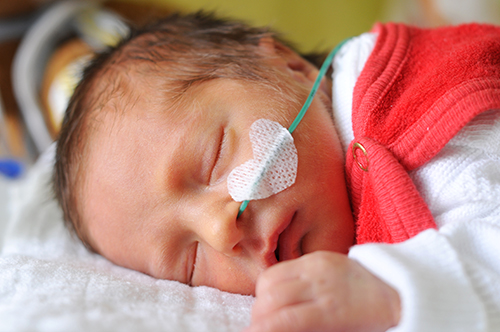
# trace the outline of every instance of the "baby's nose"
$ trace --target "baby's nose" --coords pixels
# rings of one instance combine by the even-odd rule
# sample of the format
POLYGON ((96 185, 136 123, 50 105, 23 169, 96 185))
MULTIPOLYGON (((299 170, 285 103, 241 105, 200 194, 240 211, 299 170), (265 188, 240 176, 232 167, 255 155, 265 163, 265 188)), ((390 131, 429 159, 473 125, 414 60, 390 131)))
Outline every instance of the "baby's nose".
POLYGON ((202 236, 207 243, 209 245, 215 250, 227 256, 232 257, 239 255, 241 251, 241 247, 240 243, 244 237, 244 233, 238 226, 237 218, 236 218, 239 206, 239 204, 235 202, 231 202, 227 208, 213 215, 213 217, 207 218, 203 226, 202 236))

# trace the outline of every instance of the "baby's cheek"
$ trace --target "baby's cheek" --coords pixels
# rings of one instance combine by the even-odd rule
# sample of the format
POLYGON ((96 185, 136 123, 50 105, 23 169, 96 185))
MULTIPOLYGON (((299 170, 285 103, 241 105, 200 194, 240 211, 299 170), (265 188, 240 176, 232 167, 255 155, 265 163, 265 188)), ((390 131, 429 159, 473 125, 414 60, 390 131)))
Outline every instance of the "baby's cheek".
POLYGON ((193 286, 207 286, 216 288, 228 292, 249 295, 254 295, 257 277, 264 270, 260 268, 252 268, 256 265, 243 256, 229 257, 214 250, 209 247, 200 249, 197 259, 193 281, 193 286))

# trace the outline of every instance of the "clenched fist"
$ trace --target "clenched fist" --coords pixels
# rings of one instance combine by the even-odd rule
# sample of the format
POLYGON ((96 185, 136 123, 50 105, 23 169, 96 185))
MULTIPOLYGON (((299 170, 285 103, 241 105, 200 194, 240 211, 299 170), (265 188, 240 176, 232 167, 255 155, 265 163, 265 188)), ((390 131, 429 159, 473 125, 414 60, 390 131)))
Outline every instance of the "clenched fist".
POLYGON ((398 294, 395 290, 372 274, 357 262, 341 254, 323 251, 305 255, 300 258, 280 263, 266 270, 258 279, 256 290, 256 300, 253 308, 251 326, 244 332, 285 332, 338 331, 384 331, 398 324, 400 315, 400 299, 398 294))

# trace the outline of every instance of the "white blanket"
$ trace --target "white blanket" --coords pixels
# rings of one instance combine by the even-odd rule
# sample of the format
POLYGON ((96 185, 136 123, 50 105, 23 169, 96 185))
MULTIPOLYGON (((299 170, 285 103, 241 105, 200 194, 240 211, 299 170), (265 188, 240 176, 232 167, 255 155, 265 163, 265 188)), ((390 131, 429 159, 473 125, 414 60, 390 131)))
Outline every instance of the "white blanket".
POLYGON ((62 214, 51 192, 50 181, 53 153, 52 149, 44 154, 23 180, 11 181, 0 178, 0 331, 176 331, 239 331, 249 324, 253 297, 230 294, 206 287, 192 288, 177 282, 155 279, 141 273, 116 266, 100 256, 88 252, 78 240, 72 237, 63 225, 62 214))

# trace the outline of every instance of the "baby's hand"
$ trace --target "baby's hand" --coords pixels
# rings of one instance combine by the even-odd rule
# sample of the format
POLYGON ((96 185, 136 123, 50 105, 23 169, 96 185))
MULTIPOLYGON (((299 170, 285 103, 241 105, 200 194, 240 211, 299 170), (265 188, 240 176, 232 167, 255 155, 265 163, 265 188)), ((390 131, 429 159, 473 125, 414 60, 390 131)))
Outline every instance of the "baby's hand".
POLYGON ((245 332, 268 332, 351 331, 384 331, 398 324, 400 313, 400 301, 398 293, 392 288, 369 272, 358 263, 341 254, 330 252, 315 252, 294 260, 288 261, 275 265, 264 272, 257 281, 256 298, 252 313, 252 324, 245 332))

